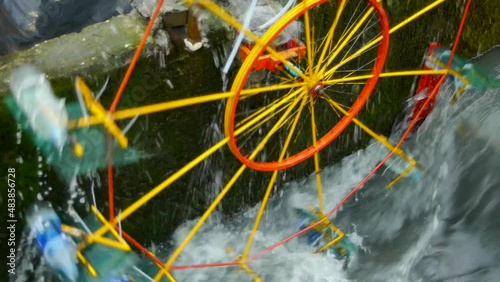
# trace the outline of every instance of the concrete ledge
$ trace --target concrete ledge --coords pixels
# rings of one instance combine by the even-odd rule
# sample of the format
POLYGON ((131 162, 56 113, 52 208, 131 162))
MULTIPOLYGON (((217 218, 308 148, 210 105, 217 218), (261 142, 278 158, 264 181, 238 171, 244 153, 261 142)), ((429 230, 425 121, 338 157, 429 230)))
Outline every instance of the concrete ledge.
MULTIPOLYGON (((72 76, 82 72, 104 73, 123 66, 129 62, 131 58, 130 54, 136 49, 147 26, 147 22, 137 13, 133 12, 129 14, 118 16, 104 22, 95 24, 84 29, 80 32, 67 34, 60 37, 42 42, 29 49, 9 54, 0 58, 0 95, 6 95, 8 91, 11 69, 20 64, 28 63, 36 65, 52 79, 72 76)), ((152 46, 154 40, 150 36, 147 47, 152 46)))

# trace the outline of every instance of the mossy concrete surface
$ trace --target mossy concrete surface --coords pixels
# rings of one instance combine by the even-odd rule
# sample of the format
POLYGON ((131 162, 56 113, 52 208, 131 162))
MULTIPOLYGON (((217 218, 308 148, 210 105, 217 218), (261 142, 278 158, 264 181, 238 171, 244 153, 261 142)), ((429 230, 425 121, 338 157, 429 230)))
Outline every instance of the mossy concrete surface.
MULTIPOLYGON (((52 79, 71 77, 83 72, 100 73, 105 73, 125 65, 130 59, 130 53, 137 48, 146 27, 146 21, 136 13, 118 16, 106 21, 84 28, 81 32, 68 34, 40 43, 29 49, 12 53, 0 58, 0 95, 5 95, 10 77, 11 70, 18 65, 28 63, 36 65, 41 69, 52 79)), ((154 42, 151 37, 147 44, 154 42)))

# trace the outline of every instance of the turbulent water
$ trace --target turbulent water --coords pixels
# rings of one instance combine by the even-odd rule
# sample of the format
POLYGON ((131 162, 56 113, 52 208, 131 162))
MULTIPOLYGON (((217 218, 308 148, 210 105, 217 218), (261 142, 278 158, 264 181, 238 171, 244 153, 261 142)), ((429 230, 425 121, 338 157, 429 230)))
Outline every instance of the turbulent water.
MULTIPOLYGON (((384 187, 396 176, 389 170, 382 169, 335 215, 334 222, 346 231, 351 239, 360 245, 360 255, 345 273, 341 263, 326 256, 311 254, 312 249, 296 238, 249 264, 265 281, 497 281, 500 276, 500 224, 495 216, 500 214, 500 122, 500 91, 468 92, 454 105, 447 104, 455 88, 451 83, 443 85, 435 110, 404 148, 427 169, 420 181, 405 178, 388 191, 384 187)), ((180 265, 234 260, 234 255, 226 252, 226 245, 241 254, 260 205, 243 212, 226 222, 212 222, 203 227, 175 264, 180 265)), ((272 198, 255 239, 252 249, 254 253, 296 232, 297 221, 292 212, 292 207, 304 207, 317 202, 315 177, 311 175, 308 179, 286 184, 281 193, 272 198)), ((386 150, 377 143, 372 143, 368 148, 344 158, 341 162, 322 170, 326 210, 331 210, 385 155, 386 150)), ((229 267, 209 269, 175 271, 174 275, 181 281, 251 281, 250 276, 241 270, 229 267)), ((181 226, 174 235, 174 240, 178 245, 196 221, 190 221, 181 226)))
MULTIPOLYGON (((384 188, 396 175, 386 166, 374 176, 335 215, 333 220, 360 247, 359 255, 346 271, 342 270, 342 263, 322 254, 312 254, 313 249, 302 240, 295 239, 248 263, 264 281, 480 281, 497 281, 500 276, 500 224, 496 216, 500 215, 500 122, 500 90, 489 90, 485 92, 468 91, 453 105, 448 105, 455 87, 451 82, 442 87, 434 110, 421 127, 406 144, 404 149, 427 169, 420 179, 405 178, 388 191, 384 188)), ((230 246, 237 253, 242 253, 258 210, 259 205, 243 211, 229 219, 214 215, 188 245, 174 265, 235 261, 235 255, 227 252, 225 247, 230 246)), ((297 231, 298 221, 292 209, 318 203, 315 176, 286 184, 271 199, 253 244, 252 255, 297 231)), ((374 141, 365 149, 346 157, 335 165, 325 168, 321 171, 326 209, 331 210, 384 157, 387 150, 374 141)), ((235 267, 177 270, 172 272, 178 281, 252 281, 251 275, 235 267)), ((35 267, 40 263, 35 248, 25 247, 18 271, 22 273, 16 281, 53 281, 57 280, 45 267, 35 267)), ((196 221, 189 221, 178 228, 172 239, 174 245, 180 244, 196 221)), ((169 252, 155 251, 160 258, 167 259, 169 252)), ((396 139, 400 132, 394 132, 392 138, 396 139)))

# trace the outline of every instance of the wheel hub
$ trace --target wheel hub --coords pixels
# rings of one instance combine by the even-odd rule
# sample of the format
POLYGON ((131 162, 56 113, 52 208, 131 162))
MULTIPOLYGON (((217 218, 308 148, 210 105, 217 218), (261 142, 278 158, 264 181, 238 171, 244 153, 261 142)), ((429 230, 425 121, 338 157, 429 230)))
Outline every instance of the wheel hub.
POLYGON ((318 82, 312 87, 311 88, 310 92, 312 97, 315 98, 319 97, 318 96, 323 94, 324 89, 323 84, 322 82, 318 82))

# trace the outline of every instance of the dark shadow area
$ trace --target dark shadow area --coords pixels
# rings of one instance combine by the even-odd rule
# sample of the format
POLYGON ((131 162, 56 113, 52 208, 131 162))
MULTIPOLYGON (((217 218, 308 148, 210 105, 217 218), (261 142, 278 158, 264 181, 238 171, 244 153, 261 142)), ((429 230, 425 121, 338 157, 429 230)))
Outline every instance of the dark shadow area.
POLYGON ((87 1, 69 0, 38 0, 12 1, 0 0, 0 38, 0 56, 16 50, 28 48, 39 42, 49 39, 54 38, 67 33, 77 32, 85 27, 95 23, 104 21, 114 16, 121 14, 131 12, 131 7, 129 1, 123 0, 91 0, 87 1))

